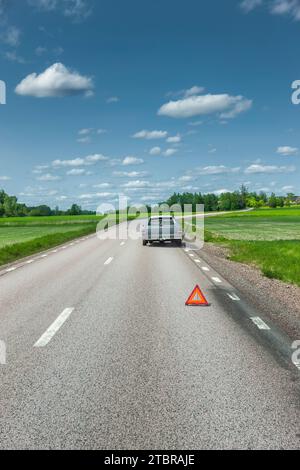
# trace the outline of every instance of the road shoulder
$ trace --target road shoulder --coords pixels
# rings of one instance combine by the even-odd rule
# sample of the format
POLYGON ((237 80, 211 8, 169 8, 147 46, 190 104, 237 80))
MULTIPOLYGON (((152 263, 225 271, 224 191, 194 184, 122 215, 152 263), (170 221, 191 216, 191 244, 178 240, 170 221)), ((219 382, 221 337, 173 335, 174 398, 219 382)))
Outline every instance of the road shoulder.
POLYGON ((227 259, 227 250, 217 245, 210 243, 205 243, 204 247, 200 251, 201 257, 223 276, 238 290, 243 294, 245 298, 268 317, 291 337, 295 339, 300 338, 300 288, 294 285, 285 283, 281 281, 264 277, 259 270, 251 266, 236 262, 227 259))

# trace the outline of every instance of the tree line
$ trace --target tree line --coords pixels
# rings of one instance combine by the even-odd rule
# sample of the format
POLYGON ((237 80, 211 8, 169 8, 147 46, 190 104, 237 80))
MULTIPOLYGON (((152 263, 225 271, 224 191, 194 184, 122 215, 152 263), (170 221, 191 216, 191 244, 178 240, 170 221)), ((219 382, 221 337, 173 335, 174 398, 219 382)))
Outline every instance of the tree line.
POLYGON ((35 217, 41 216, 68 215, 94 215, 95 212, 83 210, 79 205, 73 204, 68 210, 64 211, 60 210, 57 206, 55 209, 51 209, 48 205, 42 205, 30 207, 25 204, 19 203, 16 196, 9 196, 4 190, 0 190, 0 217, 24 217, 28 216, 35 217))
MULTIPOLYGON (((181 193, 175 193, 161 204, 167 204, 168 206, 179 205, 183 208, 187 204, 192 205, 194 211, 197 205, 204 204, 206 211, 230 211, 248 208, 258 208, 268 206, 272 208, 288 206, 298 203, 300 204, 300 198, 289 192, 286 196, 277 196, 273 193, 269 195, 263 191, 259 192, 249 192, 245 186, 241 186, 239 190, 232 192, 225 192, 219 195, 212 193, 205 194, 201 193, 191 193, 187 192, 181 193)), ((96 211, 83 210, 79 205, 73 204, 68 210, 63 211, 58 208, 52 209, 46 205, 42 205, 30 207, 23 203, 19 203, 17 197, 6 194, 4 190, 0 190, 0 217, 24 217, 28 216, 35 217, 43 216, 76 215, 94 215, 96 211)))
POLYGON ((204 204, 206 212, 215 211, 228 211, 239 210, 249 208, 271 207, 272 208, 290 206, 296 203, 300 199, 290 192, 285 196, 278 196, 274 193, 267 195, 267 193, 263 191, 259 192, 249 192, 245 186, 241 186, 239 190, 232 192, 225 192, 219 195, 212 193, 207 194, 197 193, 191 193, 187 192, 183 193, 175 193, 164 203, 170 206, 177 204, 183 208, 185 204, 189 204, 193 206, 193 210, 195 210, 197 204, 204 204))

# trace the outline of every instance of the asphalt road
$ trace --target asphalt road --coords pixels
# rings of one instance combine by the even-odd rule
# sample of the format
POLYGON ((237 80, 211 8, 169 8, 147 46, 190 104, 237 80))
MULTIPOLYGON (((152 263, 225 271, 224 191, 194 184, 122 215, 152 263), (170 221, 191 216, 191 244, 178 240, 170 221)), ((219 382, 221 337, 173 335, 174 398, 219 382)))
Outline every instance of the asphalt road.
POLYGON ((0 449, 159 449, 300 448, 300 402, 299 371, 288 359, 288 339, 269 324, 267 331, 257 318, 259 312, 254 312, 230 285, 201 260, 202 254, 165 244, 143 247, 140 240, 99 240, 94 236, 15 265, 0 272, 0 339, 7 344, 7 365, 0 365, 0 449), (185 301, 195 285, 199 284, 211 305, 203 308, 185 306, 185 301))

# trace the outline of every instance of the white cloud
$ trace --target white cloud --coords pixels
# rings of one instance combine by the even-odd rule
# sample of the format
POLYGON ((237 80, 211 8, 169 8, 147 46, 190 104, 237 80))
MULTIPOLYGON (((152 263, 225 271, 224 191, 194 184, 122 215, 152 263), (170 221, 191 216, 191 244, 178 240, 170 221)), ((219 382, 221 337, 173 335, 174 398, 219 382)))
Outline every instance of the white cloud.
POLYGON ((299 149, 295 147, 285 146, 281 146, 277 148, 277 153, 284 156, 289 156, 298 154, 299 149))
POLYGON ((35 50, 35 54, 38 56, 41 56, 47 52, 47 48, 42 46, 38 46, 35 50))
POLYGON ((73 170, 69 170, 66 174, 69 176, 79 176, 84 175, 86 174, 86 170, 82 169, 71 169, 73 170))
POLYGON ((138 158, 130 156, 126 156, 128 157, 125 157, 122 163, 125 166, 132 165, 136 165, 144 163, 143 159, 138 158))
POLYGON ((181 141, 181 137, 179 134, 175 136, 171 136, 167 138, 167 142, 173 144, 180 143, 181 141))
POLYGON ((253 10, 257 7, 261 5, 262 4, 262 0, 243 0, 240 5, 241 8, 247 13, 253 10))
POLYGON ((81 94, 85 94, 93 89, 93 82, 91 78, 80 75, 78 72, 70 70, 61 63, 55 63, 40 74, 33 73, 24 78, 17 86, 15 90, 17 94, 25 96, 31 96, 39 98, 50 97, 62 97, 81 94))
POLYGON ((192 176, 184 175, 179 178, 179 182, 188 182, 193 180, 193 177, 192 176))
POLYGON ((215 148, 210 148, 208 152, 211 154, 218 152, 217 151, 217 149, 215 148))
POLYGON ((166 138, 168 134, 166 131, 157 130, 151 131, 146 130, 142 130, 133 135, 132 137, 136 139, 145 139, 150 140, 166 138))
POLYGON ((106 198, 110 197, 114 195, 114 193, 106 192, 98 192, 100 193, 95 193, 81 194, 79 197, 79 199, 91 199, 106 198))
POLYGON ((18 55, 16 51, 7 51, 4 55, 4 57, 8 60, 12 62, 15 62, 21 64, 25 64, 26 62, 24 58, 18 55))
POLYGON ((204 92, 205 88, 203 87, 195 86, 191 87, 191 88, 184 91, 184 95, 185 97, 189 97, 192 96, 197 95, 204 92))
POLYGON ((150 182, 149 181, 141 180, 137 180, 133 181, 130 181, 123 185, 124 188, 129 188, 129 189, 133 188, 134 189, 139 188, 143 188, 151 186, 150 182))
POLYGON ((80 21, 87 18, 92 12, 91 6, 89 0, 28 0, 28 4, 37 8, 41 10, 48 11, 61 11, 63 15, 70 18, 75 21, 80 21))
POLYGON ((115 96, 111 96, 113 97, 109 97, 106 101, 107 104, 111 104, 116 103, 120 101, 119 97, 115 96))
POLYGON ((1 39, 4 43, 8 45, 8 46, 15 47, 19 46, 20 42, 21 31, 16 27, 14 26, 10 26, 6 31, 6 32, 1 35, 1 39))
POLYGON ((203 121, 196 121, 188 123, 189 125, 194 127, 201 126, 203 123, 203 121))
POLYGON ((152 149, 149 152, 149 154, 153 156, 160 155, 161 153, 161 148, 157 146, 157 147, 150 148, 152 149))
POLYGON ((241 170, 240 169, 239 167, 230 168, 232 167, 227 167, 223 165, 218 165, 220 166, 209 166, 197 168, 197 174, 200 175, 217 175, 222 174, 237 173, 241 170))
POLYGON ((230 192, 230 190, 226 189, 217 189, 219 190, 215 190, 212 192, 216 195, 219 195, 230 192))
POLYGON ((47 174, 44 174, 38 177, 37 178, 38 181, 55 181, 60 180, 60 177, 58 176, 53 175, 49 173, 45 173, 47 174))
POLYGON ((11 180, 11 177, 7 176, 0 176, 0 181, 7 181, 11 180))
POLYGON ((284 186, 280 189, 282 189, 282 191, 288 192, 292 192, 294 190, 294 186, 293 186, 289 185, 291 186, 284 186))
POLYGON ((77 142, 82 144, 91 143, 91 137, 89 136, 83 136, 85 137, 81 137, 77 139, 77 142))
POLYGON ((111 184, 109 183, 101 183, 93 185, 93 188, 101 189, 105 189, 111 187, 111 184))
POLYGON ((298 22, 300 19, 300 0, 269 0, 269 2, 266 2, 266 0, 243 0, 240 5, 243 10, 247 13, 253 10, 258 7, 264 3, 267 3, 269 8, 271 14, 278 15, 284 15, 289 16, 298 22))
POLYGON ((89 155, 85 157, 81 158, 77 158, 68 160, 55 160, 52 162, 52 166, 55 167, 76 167, 86 165, 93 165, 101 161, 107 161, 108 159, 109 158, 101 154, 96 154, 92 155, 89 155))
POLYGON ((193 96, 175 101, 171 101, 163 105, 158 111, 158 115, 171 117, 174 118, 187 118, 199 115, 214 114, 220 114, 221 119, 227 119, 235 117, 236 115, 249 109, 252 105, 252 101, 240 96, 231 96, 227 94, 222 94, 216 95, 208 94, 206 95, 193 96))
POLYGON ((246 168, 245 172, 246 174, 250 174, 279 173, 287 173, 295 171, 296 168, 293 166, 283 166, 267 165, 257 164, 253 164, 246 168))
POLYGON ((167 149, 167 150, 163 152, 163 156, 168 157, 172 156, 178 152, 178 150, 176 149, 167 149))
POLYGON ((82 135, 84 136, 88 135, 93 132, 93 128, 82 128, 84 129, 80 129, 78 132, 78 134, 82 136, 82 135))
POLYGON ((140 171, 142 172, 137 171, 127 172, 121 171, 117 171, 113 173, 113 176, 122 177, 137 178, 141 178, 146 176, 149 174, 145 171, 140 171))
POLYGON ((168 92, 166 96, 178 97, 182 96, 183 97, 188 97, 202 93, 206 90, 205 89, 204 87, 197 86, 195 85, 188 89, 182 89, 178 91, 174 92, 168 92))

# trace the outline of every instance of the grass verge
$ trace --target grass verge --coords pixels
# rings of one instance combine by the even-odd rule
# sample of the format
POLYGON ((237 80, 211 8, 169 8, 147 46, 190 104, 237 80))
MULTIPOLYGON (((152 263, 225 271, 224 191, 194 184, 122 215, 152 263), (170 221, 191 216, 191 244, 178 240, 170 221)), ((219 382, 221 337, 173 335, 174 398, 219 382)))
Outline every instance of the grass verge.
POLYGON ((219 244, 229 249, 229 260, 245 263, 259 268, 266 277, 278 279, 282 281, 300 286, 300 240, 282 240, 260 241, 254 241, 234 240, 213 234, 213 232, 205 231, 205 241, 219 244))
POLYGON ((95 232, 96 228, 96 224, 91 224, 79 230, 57 233, 36 238, 32 240, 17 243, 8 245, 0 249, 0 265, 4 265, 15 261, 21 258, 26 257, 51 248, 59 245, 79 237, 87 235, 95 232))

